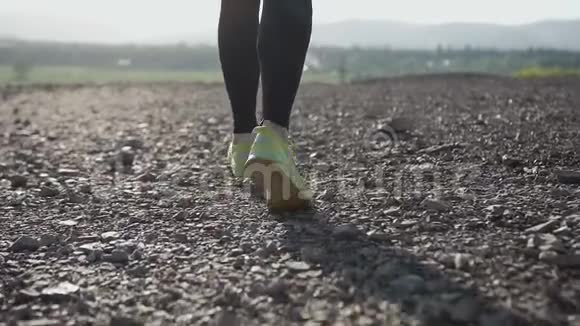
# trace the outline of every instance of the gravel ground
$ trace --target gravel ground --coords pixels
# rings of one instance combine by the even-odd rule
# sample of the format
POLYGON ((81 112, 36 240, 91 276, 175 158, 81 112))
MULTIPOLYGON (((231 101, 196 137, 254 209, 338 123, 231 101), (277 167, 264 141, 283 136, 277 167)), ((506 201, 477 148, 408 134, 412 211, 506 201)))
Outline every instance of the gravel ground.
POLYGON ((266 211, 264 203, 250 197, 250 189, 228 175, 225 159, 231 121, 222 84, 132 84, 6 87, 0 89, 0 325, 256 325, 260 324, 355 325, 580 325, 580 79, 524 81, 489 76, 449 75, 382 80, 342 86, 315 84, 303 85, 294 114, 292 131, 300 162, 317 195, 315 210, 277 216, 266 211))

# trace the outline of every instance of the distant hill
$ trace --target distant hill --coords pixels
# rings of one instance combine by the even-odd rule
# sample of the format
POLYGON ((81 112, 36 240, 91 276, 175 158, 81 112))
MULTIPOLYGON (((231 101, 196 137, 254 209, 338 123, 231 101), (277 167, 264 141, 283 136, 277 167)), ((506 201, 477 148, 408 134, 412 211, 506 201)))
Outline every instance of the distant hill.
POLYGON ((414 49, 433 49, 440 45, 445 47, 462 48, 468 45, 473 47, 505 49, 523 49, 531 47, 540 47, 573 50, 580 50, 580 20, 564 21, 546 21, 523 25, 505 25, 470 23, 455 23, 431 25, 412 24, 388 21, 375 21, 353 20, 316 26, 313 33, 313 43, 319 45, 344 46, 370 46, 377 47, 388 46, 393 48, 414 49))
MULTIPOLYGON (((568 50, 580 50, 580 19, 567 21, 545 21, 522 25, 506 25, 475 23, 415 24, 390 21, 377 21, 359 20, 345 21, 314 26, 312 41, 313 45, 326 46, 333 46, 390 47, 396 49, 434 49, 438 46, 457 48, 468 46, 483 48, 492 48, 505 50, 535 48, 546 48, 568 50)), ((204 33, 190 34, 186 36, 168 38, 164 40, 156 40, 155 43, 176 43, 180 41, 190 43, 206 43, 215 44, 216 32, 212 30, 204 33)))
POLYGON ((128 40, 120 32, 103 25, 88 23, 83 21, 21 14, 0 14, 0 39, 16 39, 46 41, 60 41, 67 42, 86 41, 96 43, 119 43, 128 40))
MULTIPOLYGON (((434 49, 438 46, 457 48, 463 48, 468 45, 472 47, 506 49, 547 48, 569 50, 580 50, 580 19, 578 20, 561 20, 545 21, 522 25, 506 25, 471 23, 417 24, 389 21, 354 20, 316 25, 313 32, 313 44, 323 46, 336 46, 389 47, 396 49, 434 49)), ((111 43, 129 42, 161 45, 181 43, 196 44, 215 44, 217 37, 217 27, 207 30, 203 29, 197 32, 184 30, 182 33, 166 37, 155 37, 145 40, 134 40, 114 29, 81 21, 75 21, 53 18, 31 17, 24 15, 0 15, 0 38, 14 38, 28 40, 38 40, 77 41, 111 43)))

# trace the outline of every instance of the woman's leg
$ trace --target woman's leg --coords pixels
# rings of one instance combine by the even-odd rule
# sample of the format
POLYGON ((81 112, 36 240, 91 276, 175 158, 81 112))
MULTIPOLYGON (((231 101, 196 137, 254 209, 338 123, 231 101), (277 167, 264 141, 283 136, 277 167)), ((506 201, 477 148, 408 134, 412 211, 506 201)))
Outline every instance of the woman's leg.
POLYGON ((234 134, 240 134, 251 133, 256 124, 256 99, 259 82, 260 70, 256 46, 257 46, 259 19, 260 0, 222 0, 218 32, 219 53, 226 87, 232 107, 234 122, 234 134))
POLYGON ((258 49, 262 80, 263 102, 263 118, 288 129, 291 111, 302 75, 306 55, 310 40, 312 28, 312 0, 264 0, 259 36, 258 49))

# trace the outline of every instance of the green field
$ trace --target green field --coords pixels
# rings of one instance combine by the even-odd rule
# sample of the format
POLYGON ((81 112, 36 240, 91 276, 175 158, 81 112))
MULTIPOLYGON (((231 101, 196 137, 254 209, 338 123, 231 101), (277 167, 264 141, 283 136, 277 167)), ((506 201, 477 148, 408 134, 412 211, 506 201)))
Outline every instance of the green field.
MULTIPOLYGON (((24 78, 18 78, 14 68, 9 66, 0 66, 0 84, 13 83, 89 83, 124 82, 122 81, 137 82, 161 82, 165 81, 188 82, 222 82, 223 78, 220 71, 182 71, 160 70, 146 70, 124 69, 120 68, 114 69, 109 69, 82 67, 66 66, 47 66, 31 67, 24 78)), ((304 81, 309 82, 322 82, 333 83, 337 82, 338 78, 336 74, 322 73, 310 73, 306 72, 304 76, 304 81)))
POLYGON ((536 78, 559 77, 580 77, 580 70, 574 69, 555 68, 537 67, 531 67, 520 70, 513 75, 518 78, 536 78))

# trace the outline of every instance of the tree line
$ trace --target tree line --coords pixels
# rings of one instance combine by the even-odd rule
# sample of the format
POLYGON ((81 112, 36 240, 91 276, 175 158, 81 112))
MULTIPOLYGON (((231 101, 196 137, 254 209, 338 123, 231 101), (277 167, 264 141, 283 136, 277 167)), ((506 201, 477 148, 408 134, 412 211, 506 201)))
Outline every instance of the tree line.
MULTIPOLYGON (((504 74, 510 74, 528 67, 580 69, 580 52, 545 49, 536 49, 505 51, 490 49, 479 49, 468 46, 462 49, 451 49, 439 46, 431 51, 421 50, 401 50, 386 48, 359 48, 319 47, 313 46, 310 50, 307 63, 308 69, 312 71, 337 73, 346 79, 408 74, 465 71, 504 74)), ((12 41, 0 41, 0 65, 18 66, 22 69, 27 66, 77 66, 99 68, 108 68, 164 70, 214 71, 220 70, 218 51, 215 46, 203 45, 192 46, 183 44, 162 46, 74 44, 64 43, 12 41)))

